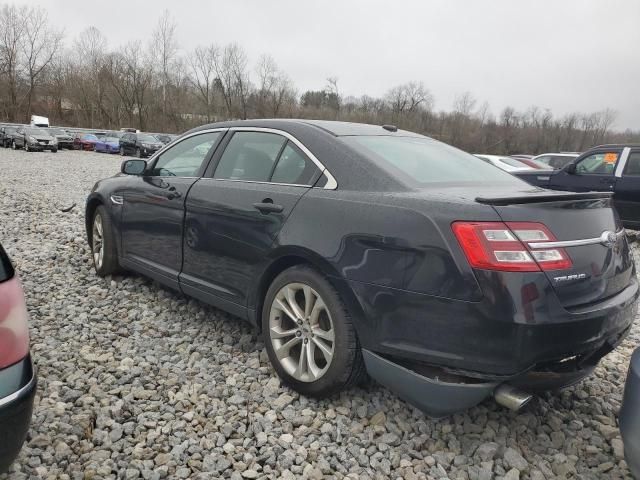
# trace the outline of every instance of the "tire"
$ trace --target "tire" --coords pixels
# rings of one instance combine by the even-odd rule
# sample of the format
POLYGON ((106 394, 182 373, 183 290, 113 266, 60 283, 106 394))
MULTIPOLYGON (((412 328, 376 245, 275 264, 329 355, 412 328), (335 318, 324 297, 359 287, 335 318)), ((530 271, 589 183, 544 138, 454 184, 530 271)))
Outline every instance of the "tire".
POLYGON ((106 208, 101 204, 95 211, 92 221, 91 252, 95 270, 98 276, 104 277, 118 272, 120 269, 118 262, 114 235, 110 217, 107 212, 106 208), (97 252, 98 244, 101 250, 97 252), (97 226, 100 224, 101 228, 97 226))
POLYGON ((120 154, 121 156, 125 156, 124 146, 123 148, 121 145, 120 150, 120 154))
POLYGON ((140 147, 136 148, 136 157, 138 158, 142 158, 142 152, 140 148, 138 148, 140 147))
POLYGON ((30 152, 30 150, 28 142, 25 141, 24 145, 24 149, 26 152, 30 152))
POLYGON ((57 153, 58 149, 56 148, 57 149, 52 149, 51 152, 53 153, 57 153))
POLYGON ((262 328, 268 355, 273 366, 280 378, 293 389, 304 395, 317 398, 325 398, 355 385, 365 378, 366 372, 358 339, 349 313, 337 292, 325 277, 310 267, 304 266, 296 266, 286 270, 276 277, 267 291, 262 312, 262 328), (293 297, 299 313, 308 315, 296 323, 279 305, 285 304, 289 312, 295 315, 295 309, 287 298, 288 290, 294 292, 293 297), (320 315, 309 314, 310 305, 305 312, 306 301, 310 298, 313 305, 325 305, 318 308, 320 315), (306 352, 310 352, 313 362, 299 361, 307 358, 306 352), (276 349, 288 356, 279 360, 276 349), (330 352, 329 361, 323 351, 330 352), (282 350, 284 345, 290 345, 289 349, 282 350))
POLYGON ((17 146, 16 145, 15 140, 12 140, 11 145, 12 150, 17 150, 17 146))

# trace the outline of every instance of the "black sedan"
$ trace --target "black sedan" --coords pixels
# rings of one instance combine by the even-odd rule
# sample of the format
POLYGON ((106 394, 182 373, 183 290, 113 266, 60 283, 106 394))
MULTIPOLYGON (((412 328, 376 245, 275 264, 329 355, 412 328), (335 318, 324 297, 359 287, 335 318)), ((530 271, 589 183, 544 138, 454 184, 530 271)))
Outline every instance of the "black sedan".
POLYGON ((626 238, 608 193, 566 193, 538 189, 468 154, 423 136, 388 126, 298 120, 256 120, 212 124, 192 130, 147 160, 126 160, 119 175, 98 182, 86 202, 86 228, 96 270, 102 277, 124 269, 142 273, 168 286, 248 320, 263 332, 269 357, 278 375, 300 393, 321 398, 356 384, 367 373, 431 415, 438 416, 469 407, 492 395, 503 405, 517 409, 529 400, 531 392, 558 388, 575 383, 591 373, 600 359, 619 344, 627 333, 635 315, 638 286, 626 238))
POLYGON ((6 253, 0 244, 0 473, 4 472, 17 456, 25 439, 29 427, 36 388, 36 374, 29 355, 29 338, 27 321, 28 316, 21 285, 6 253))

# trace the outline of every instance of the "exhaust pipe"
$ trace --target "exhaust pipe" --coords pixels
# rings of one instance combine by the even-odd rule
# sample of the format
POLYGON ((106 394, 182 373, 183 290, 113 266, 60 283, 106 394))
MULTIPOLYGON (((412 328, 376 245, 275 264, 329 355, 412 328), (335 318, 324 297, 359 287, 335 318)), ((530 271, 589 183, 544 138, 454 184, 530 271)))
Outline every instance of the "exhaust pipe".
POLYGON ((532 395, 507 384, 501 384, 494 390, 494 398, 497 403, 513 411, 517 412, 529 402, 533 397, 532 395))

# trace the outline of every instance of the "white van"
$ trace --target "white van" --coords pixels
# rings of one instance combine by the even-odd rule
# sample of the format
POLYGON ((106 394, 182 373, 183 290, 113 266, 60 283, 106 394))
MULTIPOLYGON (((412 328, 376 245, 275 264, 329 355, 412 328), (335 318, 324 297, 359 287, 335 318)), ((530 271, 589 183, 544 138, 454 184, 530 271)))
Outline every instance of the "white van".
POLYGON ((47 128, 51 125, 49 125, 49 121, 47 117, 32 115, 31 118, 30 126, 35 127, 43 127, 47 128))

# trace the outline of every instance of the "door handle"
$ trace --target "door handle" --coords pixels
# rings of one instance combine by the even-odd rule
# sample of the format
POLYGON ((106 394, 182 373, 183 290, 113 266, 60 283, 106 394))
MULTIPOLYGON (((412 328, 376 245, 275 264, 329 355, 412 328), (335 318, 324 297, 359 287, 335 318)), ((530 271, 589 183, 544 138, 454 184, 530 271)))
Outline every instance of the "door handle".
POLYGON ((182 196, 181 192, 176 190, 175 186, 171 186, 168 188, 169 192, 166 196, 167 199, 171 200, 179 198, 182 196))
POLYGON ((283 206, 275 204, 272 202, 263 201, 265 202, 261 202, 255 203, 252 205, 263 214, 276 213, 281 213, 283 210, 283 206))

